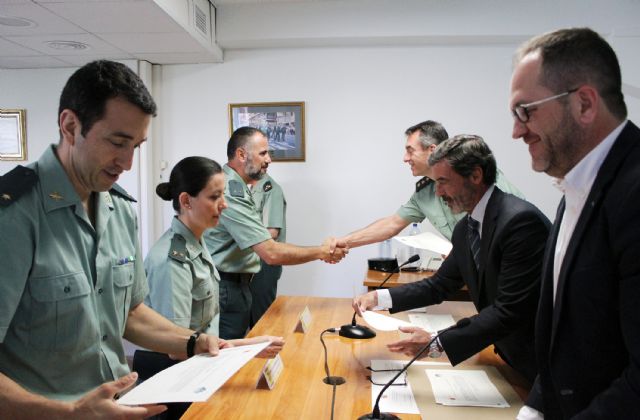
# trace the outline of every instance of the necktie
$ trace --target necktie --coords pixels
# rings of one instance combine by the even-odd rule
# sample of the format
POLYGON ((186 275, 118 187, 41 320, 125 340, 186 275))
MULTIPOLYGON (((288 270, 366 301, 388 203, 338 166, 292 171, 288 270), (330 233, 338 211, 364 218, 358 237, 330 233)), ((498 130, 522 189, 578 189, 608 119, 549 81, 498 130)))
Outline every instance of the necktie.
POLYGON ((468 236, 470 247, 476 267, 479 271, 480 263, 479 256, 480 248, 479 222, 474 219, 470 216, 468 216, 468 236))

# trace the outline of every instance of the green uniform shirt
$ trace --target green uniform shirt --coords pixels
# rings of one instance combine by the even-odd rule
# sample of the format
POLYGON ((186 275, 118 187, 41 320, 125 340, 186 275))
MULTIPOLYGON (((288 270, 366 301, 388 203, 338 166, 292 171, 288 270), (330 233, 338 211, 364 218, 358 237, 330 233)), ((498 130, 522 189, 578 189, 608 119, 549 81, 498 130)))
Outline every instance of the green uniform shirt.
POLYGON ((217 227, 205 231, 204 238, 213 260, 219 270, 223 272, 236 273, 257 273, 260 269, 260 257, 252 250, 252 246, 270 239, 271 235, 264 226, 258 213, 249 188, 235 170, 225 164, 223 168, 226 179, 225 199, 229 207, 222 211, 217 227))
POLYGON ((178 218, 174 217, 170 227, 152 247, 144 262, 149 286, 149 293, 145 299, 146 304, 178 325, 195 330, 202 329, 208 334, 219 335, 219 284, 220 278, 204 242, 199 242, 192 233, 178 218))
MULTIPOLYGON (((435 189, 435 181, 425 177, 416 183, 416 190, 407 203, 400 207, 396 214, 410 223, 421 223, 425 218, 429 220, 434 227, 447 239, 451 240, 452 233, 456 223, 466 215, 466 213, 453 214, 451 210, 442 198, 436 196, 435 189)), ((505 178, 503 173, 498 169, 497 171, 496 184, 498 188, 504 192, 512 194, 524 199, 523 194, 505 178)))
POLYGON ((26 389, 49 398, 62 399, 75 399, 107 381, 111 381, 129 372, 122 343, 122 339, 129 310, 143 301, 147 288, 137 237, 138 226, 135 213, 127 199, 114 188, 109 192, 95 193, 96 228, 92 226, 79 198, 56 156, 52 145, 37 162, 28 166, 37 172, 38 182, 12 203, 0 209, 0 255, 4 255, 0 281, 0 371, 26 389))
POLYGON ((263 225, 268 228, 275 228, 280 229, 279 234, 275 241, 286 243, 286 200, 282 189, 278 183, 267 174, 255 184, 252 191, 253 197, 257 210, 262 216, 263 225))

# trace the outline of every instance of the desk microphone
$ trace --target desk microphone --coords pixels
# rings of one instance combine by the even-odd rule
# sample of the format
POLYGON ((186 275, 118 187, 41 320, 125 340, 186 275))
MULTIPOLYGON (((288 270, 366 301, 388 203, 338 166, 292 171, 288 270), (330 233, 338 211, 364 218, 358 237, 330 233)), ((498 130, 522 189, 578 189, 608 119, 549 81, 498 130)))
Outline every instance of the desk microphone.
POLYGON ((416 355, 385 385, 378 395, 372 412, 358 418, 358 420, 362 420, 373 419, 377 420, 388 419, 398 419, 400 418, 390 413, 380 413, 379 404, 381 398, 383 394, 391 384, 415 362, 424 352, 428 350, 433 341, 437 339, 437 336, 444 332, 452 329, 465 327, 471 323, 470 318, 462 318, 454 325, 439 331, 437 335, 432 338, 416 355))
MULTIPOLYGON (((366 339, 375 337, 376 333, 371 329, 365 326, 359 325, 356 322, 356 310, 354 312, 351 324, 346 324, 340 327, 339 331, 339 335, 347 338, 356 339, 366 339)), ((388 277, 376 288, 381 288, 395 272, 400 270, 401 267, 419 260, 420 256, 417 254, 411 257, 402 264, 389 273, 388 277)))
POLYGON ((392 275, 400 271, 401 267, 406 266, 404 265, 410 264, 419 260, 420 258, 419 254, 415 254, 402 264, 390 272, 388 276, 381 282, 379 286, 375 287, 379 289, 383 287, 385 283, 389 280, 392 275))

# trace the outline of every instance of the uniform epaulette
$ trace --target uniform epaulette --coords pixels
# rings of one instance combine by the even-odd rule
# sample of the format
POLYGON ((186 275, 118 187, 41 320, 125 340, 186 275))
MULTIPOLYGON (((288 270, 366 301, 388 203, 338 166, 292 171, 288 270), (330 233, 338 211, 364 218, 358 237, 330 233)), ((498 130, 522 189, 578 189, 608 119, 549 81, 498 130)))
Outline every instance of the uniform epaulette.
POLYGON ((235 180, 230 180, 229 183, 229 192, 232 197, 236 197, 243 198, 244 196, 244 187, 242 183, 242 182, 235 180))
POLYGON ((18 200, 22 195, 34 187, 38 180, 38 176, 35 170, 19 165, 12 169, 11 171, 0 177, 0 206, 6 207, 18 200))
POLYGON ((267 181, 264 185, 263 187, 263 191, 266 192, 270 191, 273 187, 271 181, 267 181))
POLYGON ((172 238, 169 250, 168 257, 183 263, 187 261, 187 257, 186 242, 185 238, 179 234, 175 234, 172 238))
POLYGON ((418 192, 427 186, 431 180, 431 179, 425 176, 418 181, 416 183, 416 192, 418 192))
POLYGON ((128 200, 133 202, 137 202, 137 200, 131 196, 121 187, 117 184, 113 184, 113 185, 110 191, 115 193, 120 196, 128 200))

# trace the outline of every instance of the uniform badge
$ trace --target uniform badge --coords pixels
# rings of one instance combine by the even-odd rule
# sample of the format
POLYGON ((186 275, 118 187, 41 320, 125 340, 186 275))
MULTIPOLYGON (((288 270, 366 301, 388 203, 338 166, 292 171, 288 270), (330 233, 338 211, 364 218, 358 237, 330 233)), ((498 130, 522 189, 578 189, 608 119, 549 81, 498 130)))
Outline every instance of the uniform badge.
POLYGON ((267 181, 264 185, 263 187, 263 191, 266 192, 270 191, 273 187, 271 181, 267 181))
POLYGON ((59 194, 61 193, 55 192, 53 192, 49 194, 49 196, 50 198, 56 201, 59 201, 63 199, 63 196, 59 194))

